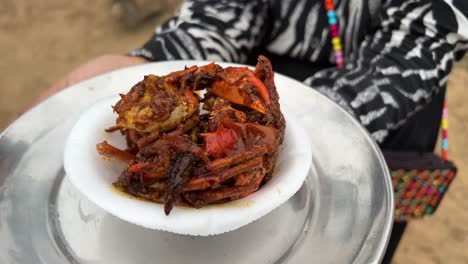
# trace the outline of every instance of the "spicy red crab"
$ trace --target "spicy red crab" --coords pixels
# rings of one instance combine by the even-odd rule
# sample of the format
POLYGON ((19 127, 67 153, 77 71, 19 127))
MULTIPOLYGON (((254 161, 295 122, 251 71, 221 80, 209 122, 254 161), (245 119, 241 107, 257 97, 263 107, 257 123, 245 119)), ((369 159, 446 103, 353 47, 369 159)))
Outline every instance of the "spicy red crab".
POLYGON ((120 131, 127 141, 127 149, 121 150, 104 142, 97 144, 97 149, 100 154, 120 160, 128 164, 114 185, 123 192, 153 202, 164 203, 165 213, 169 214, 175 204, 199 208, 209 204, 226 202, 242 198, 256 191, 272 177, 273 170, 280 146, 284 140, 285 120, 280 110, 279 99, 274 82, 274 75, 271 63, 265 56, 260 56, 254 71, 246 67, 230 67, 224 68, 214 63, 203 66, 194 66, 163 76, 148 75, 128 91, 113 108, 118 115, 116 125, 106 130, 109 132, 120 131), (202 99, 199 95, 201 90, 206 90, 202 99))

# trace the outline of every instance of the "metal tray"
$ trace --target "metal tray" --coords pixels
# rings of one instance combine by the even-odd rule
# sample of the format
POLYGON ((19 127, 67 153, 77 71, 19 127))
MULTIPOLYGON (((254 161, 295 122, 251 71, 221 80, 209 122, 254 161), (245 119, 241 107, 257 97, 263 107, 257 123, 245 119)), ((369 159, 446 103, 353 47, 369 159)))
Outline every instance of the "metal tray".
POLYGON ((208 63, 197 61, 175 61, 141 65, 112 72, 77 84, 48 99, 19 118, 0 137, 0 263, 231 263, 370 263, 379 262, 386 248, 393 219, 393 200, 390 179, 385 163, 377 146, 357 121, 326 97, 296 81, 278 74, 275 79, 281 98, 281 103, 299 118, 309 133, 314 159, 310 174, 299 192, 286 203, 266 216, 237 230, 216 236, 202 237, 186 236, 142 228, 120 220, 97 207, 76 190, 65 177, 62 162, 63 148, 68 132, 82 111, 98 100, 127 90, 148 73, 163 74, 191 65, 208 63))

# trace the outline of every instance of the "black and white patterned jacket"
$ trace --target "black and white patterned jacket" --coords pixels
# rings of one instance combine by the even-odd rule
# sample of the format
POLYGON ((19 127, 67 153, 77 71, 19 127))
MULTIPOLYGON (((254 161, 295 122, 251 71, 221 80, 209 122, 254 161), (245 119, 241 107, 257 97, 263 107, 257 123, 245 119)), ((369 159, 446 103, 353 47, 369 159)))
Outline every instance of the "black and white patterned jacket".
POLYGON ((322 66, 321 70, 303 77, 302 81, 329 97, 353 114, 366 127, 377 142, 381 143, 393 132, 405 124, 410 117, 428 105, 434 97, 445 87, 447 77, 456 61, 461 59, 468 47, 468 0, 341 0, 335 1, 346 64, 344 70, 332 67, 334 61, 324 0, 187 0, 182 6, 178 14, 156 29, 154 36, 141 48, 134 50, 129 54, 155 60, 194 59, 245 63, 260 46, 266 52, 322 66))

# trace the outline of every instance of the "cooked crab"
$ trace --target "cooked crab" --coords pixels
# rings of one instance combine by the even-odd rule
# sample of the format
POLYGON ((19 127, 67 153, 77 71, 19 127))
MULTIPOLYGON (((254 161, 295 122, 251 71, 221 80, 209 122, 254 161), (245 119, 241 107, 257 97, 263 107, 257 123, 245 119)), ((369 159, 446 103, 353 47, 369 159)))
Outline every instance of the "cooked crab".
POLYGON ((261 185, 271 177, 280 145, 284 139, 285 121, 281 113, 271 64, 266 57, 260 56, 254 72, 246 67, 231 67, 225 68, 213 63, 201 67, 195 66, 164 76, 149 75, 136 85, 114 106, 114 110, 118 115, 115 127, 108 129, 109 132, 120 130, 126 137, 128 146, 127 150, 120 150, 104 142, 97 145, 97 150, 103 155, 112 156, 129 163, 115 185, 123 191, 136 196, 165 204, 165 211, 168 215, 175 204, 187 205, 196 207, 238 199, 255 192, 261 185), (198 94, 201 89, 207 91, 202 99, 198 94), (200 114, 200 103, 207 113, 200 114))

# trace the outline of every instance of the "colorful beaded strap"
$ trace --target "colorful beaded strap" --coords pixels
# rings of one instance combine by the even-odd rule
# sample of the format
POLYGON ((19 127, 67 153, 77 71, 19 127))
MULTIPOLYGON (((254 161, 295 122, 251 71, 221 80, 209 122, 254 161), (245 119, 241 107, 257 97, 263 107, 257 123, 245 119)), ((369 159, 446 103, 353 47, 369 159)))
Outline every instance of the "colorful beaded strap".
POLYGON ((339 27, 334 5, 333 0, 325 0, 325 5, 327 12, 328 20, 330 27, 331 36, 332 40, 331 40, 334 52, 335 57, 335 61, 338 68, 342 68, 344 65, 344 56, 342 47, 342 43, 341 39, 339 35, 339 27))
POLYGON ((447 160, 448 160, 448 116, 447 99, 444 100, 443 108, 441 125, 441 129, 442 143, 441 141, 442 149, 442 159, 447 160))
MULTIPOLYGON (((394 189, 395 209, 395 221, 400 222, 423 217, 421 216, 432 214, 438 206, 446 191, 456 175, 456 168, 452 163, 448 161, 448 116, 447 101, 444 99, 441 127, 442 145, 441 149, 442 163, 436 156, 427 155, 424 157, 416 155, 408 156, 402 158, 400 153, 396 161, 394 157, 389 158, 387 153, 386 159, 389 166, 394 189), (435 167, 430 167, 437 164, 435 167)), ((333 0, 325 0, 325 7, 327 11, 328 21, 330 26, 331 38, 331 42, 333 49, 337 68, 343 68, 344 64, 344 54, 342 45, 342 41, 339 35, 339 28, 338 21, 333 0)))

